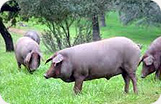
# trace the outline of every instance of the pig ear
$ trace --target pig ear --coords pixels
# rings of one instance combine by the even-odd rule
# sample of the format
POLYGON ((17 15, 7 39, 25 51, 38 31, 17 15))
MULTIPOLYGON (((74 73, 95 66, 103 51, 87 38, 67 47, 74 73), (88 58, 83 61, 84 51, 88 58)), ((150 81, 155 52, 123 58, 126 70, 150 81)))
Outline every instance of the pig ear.
POLYGON ((142 61, 143 61, 144 57, 141 57, 139 61, 138 66, 139 66, 142 61))
POLYGON ((46 60, 45 64, 52 60, 53 58, 53 56, 52 56, 46 60))
POLYGON ((139 61, 138 66, 140 65, 143 60, 148 56, 145 55, 141 57, 139 61))
POLYGON ((37 52, 40 57, 42 58, 43 57, 42 54, 43 53, 37 52))
POLYGON ((152 65, 152 64, 154 61, 154 57, 151 55, 147 57, 142 61, 144 61, 146 65, 152 65))
POLYGON ((24 61, 24 63, 29 63, 29 62, 31 58, 32 52, 28 53, 24 61))
POLYGON ((43 57, 42 53, 38 52, 38 54, 42 60, 43 61, 44 60, 43 57))
POLYGON ((55 65, 63 61, 64 59, 64 57, 60 54, 58 54, 54 59, 53 57, 52 62, 56 64, 53 65, 57 66, 55 65))

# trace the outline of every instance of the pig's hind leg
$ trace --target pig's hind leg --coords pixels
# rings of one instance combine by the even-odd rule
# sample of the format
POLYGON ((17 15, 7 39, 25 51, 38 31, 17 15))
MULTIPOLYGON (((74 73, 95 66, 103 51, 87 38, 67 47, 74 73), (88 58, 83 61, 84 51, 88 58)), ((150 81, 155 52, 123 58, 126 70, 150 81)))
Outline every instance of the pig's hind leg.
POLYGON ((137 93, 138 93, 137 85, 136 74, 136 67, 132 67, 128 65, 126 65, 124 69, 125 69, 125 71, 129 77, 132 81, 133 87, 134 92, 137 93))
POLYGON ((130 78, 126 72, 124 70, 122 74, 123 80, 124 78, 125 86, 124 90, 127 94, 129 92, 129 88, 130 78))

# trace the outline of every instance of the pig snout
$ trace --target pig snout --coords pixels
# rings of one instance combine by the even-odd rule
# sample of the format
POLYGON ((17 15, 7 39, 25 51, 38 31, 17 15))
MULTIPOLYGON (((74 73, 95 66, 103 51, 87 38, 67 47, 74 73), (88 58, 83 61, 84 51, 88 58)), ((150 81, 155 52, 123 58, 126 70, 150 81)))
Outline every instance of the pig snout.
POLYGON ((29 69, 30 73, 32 73, 37 70, 38 67, 29 67, 30 71, 29 69))
POLYGON ((44 74, 44 76, 47 80, 49 78, 47 74, 44 74))
POLYGON ((38 67, 37 66, 29 68, 32 70, 30 71, 35 71, 38 67))

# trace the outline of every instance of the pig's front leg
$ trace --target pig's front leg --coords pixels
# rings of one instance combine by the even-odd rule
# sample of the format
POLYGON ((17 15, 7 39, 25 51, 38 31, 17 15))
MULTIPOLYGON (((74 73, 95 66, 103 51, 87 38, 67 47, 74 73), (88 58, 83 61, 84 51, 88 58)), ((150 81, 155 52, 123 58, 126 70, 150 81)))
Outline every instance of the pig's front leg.
POLYGON ((160 68, 156 71, 155 75, 156 79, 157 79, 161 80, 161 68, 160 68))
POLYGON ((86 77, 81 76, 80 77, 76 77, 75 80, 75 82, 74 89, 73 89, 75 93, 76 94, 80 93, 82 89, 83 82, 85 78, 86 77))

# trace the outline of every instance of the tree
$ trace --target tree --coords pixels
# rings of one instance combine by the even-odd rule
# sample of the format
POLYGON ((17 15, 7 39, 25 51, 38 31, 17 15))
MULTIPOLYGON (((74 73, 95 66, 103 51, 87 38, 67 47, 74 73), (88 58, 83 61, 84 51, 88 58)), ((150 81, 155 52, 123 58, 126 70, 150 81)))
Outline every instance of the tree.
POLYGON ((0 32, 5 42, 6 50, 7 51, 13 51, 14 50, 12 38, 10 34, 6 28, 2 21, 2 18, 0 18, 0 32))
POLYGON ((6 11, 11 13, 8 14, 10 14, 10 18, 8 18, 8 21, 11 17, 12 19, 11 12, 14 13, 18 12, 20 10, 17 3, 14 1, 9 1, 9 2, 4 4, 1 9, 0 14, 1 12, 0 21, 0 32, 5 42, 6 49, 7 53, 9 51, 13 51, 14 49, 12 38, 10 34, 5 26, 3 22, 2 13, 6 11))
POLYGON ((100 34, 100 29, 99 25, 98 16, 97 15, 93 15, 92 21, 93 31, 93 41, 96 41, 101 39, 100 34))
POLYGON ((113 0, 84 0, 83 2, 79 1, 81 2, 80 4, 83 9, 78 13, 80 14, 87 17, 87 18, 91 18, 92 19, 93 35, 93 41, 96 41, 101 39, 100 32, 99 22, 98 19, 99 15, 101 15, 105 13, 107 11, 111 10, 112 8, 113 0))
MULTIPOLYGON (((88 27, 86 33, 89 34, 90 29, 92 29, 93 34, 93 41, 101 39, 100 35, 100 31, 98 19, 98 16, 111 10, 115 10, 112 8, 115 7, 118 11, 120 15, 120 19, 124 24, 131 23, 132 23, 132 21, 148 20, 146 14, 150 14, 149 13, 149 10, 154 10, 156 9, 151 9, 144 10, 142 9, 146 7, 149 8, 156 8, 157 10, 156 6, 154 7, 150 4, 153 3, 149 0, 139 0, 141 1, 135 0, 123 0, 125 1, 119 0, 68 0, 53 0, 55 1, 49 0, 51 1, 43 0, 15 0, 19 3, 21 10, 20 12, 22 17, 23 16, 29 18, 33 16, 42 20, 42 22, 48 26, 48 30, 45 33, 49 35, 42 35, 45 36, 45 39, 48 38, 50 39, 53 38, 53 43, 51 43, 52 46, 55 45, 55 50, 64 48, 65 47, 69 47, 74 45, 79 42, 75 39, 81 40, 78 37, 82 39, 81 36, 75 36, 71 36, 72 32, 71 31, 71 26, 75 26, 79 26, 79 29, 75 27, 80 32, 76 31, 80 34, 78 35, 84 35, 81 33, 85 33, 85 32, 81 32, 82 28, 82 24, 80 25, 79 25, 81 23, 76 21, 89 22, 88 22, 90 26, 91 27, 87 26, 84 27, 88 27), (149 2, 150 6, 147 5, 149 2), (77 25, 74 24, 78 23, 77 25)), ((149 19, 153 19, 154 18, 149 18, 151 16, 149 15, 148 17, 149 19)), ((49 43, 52 41, 48 41, 44 43, 49 43)), ((156 18, 157 16, 158 15, 153 16, 156 18)), ((86 37, 88 36, 84 36, 82 37, 86 37)), ((88 39, 83 39, 86 40, 88 39)))
POLYGON ((21 9, 20 14, 21 12, 21 16, 26 16, 29 18, 33 16, 38 18, 43 19, 43 21, 48 27, 49 28, 46 32, 47 35, 42 35, 46 38, 55 38, 53 43, 51 43, 48 41, 44 43, 50 43, 52 46, 53 48, 53 44, 57 44, 54 46, 58 46, 59 49, 61 49, 65 47, 63 46, 67 47, 74 46, 72 45, 78 44, 78 39, 80 43, 83 41, 78 38, 81 38, 85 43, 85 40, 89 42, 91 40, 87 39, 83 39, 84 38, 81 37, 88 37, 81 33, 85 33, 89 35, 90 31, 92 28, 92 23, 93 25, 93 40, 99 40, 100 38, 100 34, 98 22, 98 18, 99 14, 100 14, 108 8, 104 6, 109 5, 109 1, 113 1, 111 0, 84 0, 82 3, 82 0, 56 0, 52 1, 32 0, 17 0, 17 1, 19 4, 21 9), (74 28, 79 31, 76 32, 76 36, 74 38, 71 36, 71 32, 70 29, 72 25, 73 23, 73 26, 79 26, 77 27, 74 28), (89 27, 85 29, 83 28, 82 27, 82 23, 81 25, 80 21, 87 23, 85 27, 89 27), (54 36, 51 36, 48 34, 52 34, 54 36), (90 27, 88 26, 91 25, 90 27), (79 36, 80 35, 81 35, 83 36, 79 36))
POLYGON ((106 27, 106 20, 105 13, 102 13, 100 16, 100 26, 102 27, 106 27))
POLYGON ((138 24, 143 24, 154 25, 156 26, 161 24, 161 12, 159 7, 156 3, 151 0, 140 0, 142 1, 134 0, 123 0, 125 1, 118 0, 116 4, 116 9, 119 11, 120 19, 123 23, 124 24, 126 25, 134 22, 134 21, 138 24))

